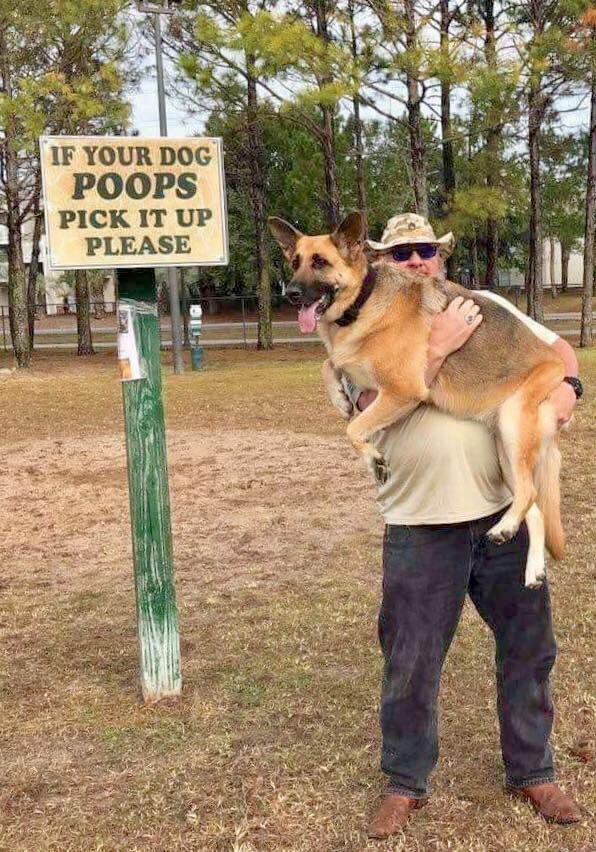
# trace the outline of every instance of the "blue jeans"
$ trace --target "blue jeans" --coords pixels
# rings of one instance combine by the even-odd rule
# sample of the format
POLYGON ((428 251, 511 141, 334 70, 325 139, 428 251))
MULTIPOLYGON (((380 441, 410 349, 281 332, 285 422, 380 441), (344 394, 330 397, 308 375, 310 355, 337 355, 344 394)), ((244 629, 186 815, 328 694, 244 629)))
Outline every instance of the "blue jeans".
POLYGON ((492 516, 469 522, 444 525, 386 526, 383 550, 383 596, 379 619, 379 637, 385 660, 380 713, 382 736, 382 769, 389 777, 390 789, 418 799, 427 795, 428 776, 438 760, 437 701, 442 667, 460 617, 466 593, 494 634, 496 645, 496 674, 498 709, 506 785, 516 788, 554 781, 553 758, 548 744, 554 715, 549 686, 549 674, 555 661, 556 646, 553 634, 548 588, 530 589, 523 586, 528 540, 525 523, 511 542, 496 547, 484 534, 503 514, 505 509, 492 516))

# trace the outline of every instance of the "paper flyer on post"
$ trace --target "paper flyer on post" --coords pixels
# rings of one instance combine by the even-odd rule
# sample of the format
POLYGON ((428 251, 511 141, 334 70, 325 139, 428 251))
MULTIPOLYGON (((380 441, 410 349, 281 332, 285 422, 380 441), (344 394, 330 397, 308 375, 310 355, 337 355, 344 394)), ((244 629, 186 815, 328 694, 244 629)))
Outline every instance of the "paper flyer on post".
POLYGON ((133 309, 132 305, 120 304, 118 308, 118 332, 117 341, 120 376, 122 381, 131 381, 146 378, 146 373, 143 369, 134 327, 133 309))

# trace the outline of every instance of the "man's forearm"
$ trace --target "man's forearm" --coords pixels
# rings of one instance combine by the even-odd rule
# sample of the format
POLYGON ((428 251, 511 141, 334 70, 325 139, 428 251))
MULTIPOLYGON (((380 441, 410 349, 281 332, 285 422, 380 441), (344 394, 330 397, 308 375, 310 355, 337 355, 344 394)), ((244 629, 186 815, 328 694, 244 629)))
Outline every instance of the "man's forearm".
MULTIPOLYGON (((565 365, 566 375, 573 376, 578 376, 578 363, 574 348, 562 338, 558 338, 552 345, 552 347, 562 359, 565 365)), ((425 384, 429 388, 445 360, 445 356, 429 350, 427 365, 425 371, 425 384)))
POLYGON ((568 376, 578 376, 578 363, 575 351, 572 346, 563 339, 559 337, 552 345, 552 347, 563 360, 565 367, 565 374, 568 376))
POLYGON ((440 370, 444 362, 446 356, 429 350, 427 358, 427 364, 425 370, 424 377, 426 386, 429 388, 440 370))
MULTIPOLYGON (((557 422, 559 426, 566 424, 572 417, 577 401, 574 389, 567 383, 563 381, 559 386, 554 389, 550 395, 550 400, 554 408, 557 418, 557 422)), ((551 345, 563 361, 566 376, 577 376, 578 370, 578 364, 574 349, 563 339, 559 338, 551 345)))

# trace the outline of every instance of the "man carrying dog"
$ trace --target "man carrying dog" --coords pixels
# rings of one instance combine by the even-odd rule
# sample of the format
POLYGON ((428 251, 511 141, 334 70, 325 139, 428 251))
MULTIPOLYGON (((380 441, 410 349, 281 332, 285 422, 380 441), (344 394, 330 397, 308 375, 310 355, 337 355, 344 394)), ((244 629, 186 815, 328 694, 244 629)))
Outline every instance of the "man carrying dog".
MULTIPOLYGON (((547 583, 534 590, 523 585, 528 543, 525 523, 511 541, 497 547, 484 536, 511 503, 511 495, 502 477, 494 435, 481 422, 459 419, 423 403, 411 415, 380 434, 377 445, 389 463, 390 477, 379 486, 378 503, 386 523, 383 551, 383 595, 379 619, 379 637, 385 660, 380 715, 382 734, 382 769, 388 777, 388 791, 369 824, 369 837, 384 839, 402 830, 411 812, 427 801, 429 776, 438 758, 437 702, 441 672, 467 593, 495 636, 498 707, 506 789, 530 802, 545 819, 566 824, 582 819, 578 805, 556 785, 549 740, 554 716, 548 680, 556 655, 547 583)), ((422 275, 444 276, 444 262, 454 248, 451 233, 438 240, 427 220, 413 213, 391 218, 380 242, 367 242, 375 261, 395 264, 422 275)), ((447 356, 461 347, 483 320, 479 308, 472 299, 457 298, 433 320, 425 380, 429 388, 447 356)), ((519 312, 507 300, 488 292, 483 293, 511 310, 558 353, 565 363, 567 378, 551 396, 561 426, 569 420, 581 390, 574 351, 563 339, 519 312)), ((373 400, 376 392, 350 389, 351 399, 361 411, 373 400)))

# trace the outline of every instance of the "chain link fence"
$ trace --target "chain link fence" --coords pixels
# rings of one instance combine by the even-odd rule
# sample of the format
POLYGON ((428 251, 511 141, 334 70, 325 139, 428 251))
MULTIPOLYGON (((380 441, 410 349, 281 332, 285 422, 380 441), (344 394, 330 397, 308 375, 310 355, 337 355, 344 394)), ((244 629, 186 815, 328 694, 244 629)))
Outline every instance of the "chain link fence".
MULTIPOLYGON (((200 304, 203 312, 203 332, 201 338, 202 346, 247 347, 256 345, 258 327, 257 296, 251 294, 239 296, 208 296, 200 298, 190 297, 181 301, 185 345, 189 345, 188 322, 190 305, 200 304)), ((34 338, 34 349, 76 350, 78 341, 76 303, 65 298, 62 302, 36 305, 36 314, 34 338)), ((93 345, 96 350, 116 349, 116 302, 90 302, 90 316, 93 345)), ((300 343, 318 340, 317 334, 300 335, 295 311, 281 296, 273 300, 273 334, 275 343, 300 343)), ((168 299, 159 299, 158 304, 162 349, 168 349, 171 345, 171 324, 168 299)), ((8 306, 0 306, 1 344, 5 352, 12 348, 8 306)))
MULTIPOLYGON (((189 297, 182 299, 181 305, 184 327, 184 342, 188 347, 188 321, 190 305, 200 304, 203 312, 203 332, 200 343, 205 346, 238 347, 256 346, 258 325, 257 296, 252 294, 238 296, 221 296, 189 297)), ((61 302, 36 305, 34 349, 77 350, 77 304, 66 296, 61 302)), ((305 343, 318 341, 317 334, 303 335, 299 332, 296 312, 281 295, 275 294, 272 301, 273 335, 275 343, 305 343)), ((90 303, 90 313, 93 345, 96 350, 116 348, 116 302, 103 301, 90 303)), ((559 309, 560 313, 555 313, 557 303, 553 300, 549 305, 548 323, 561 335, 571 337, 576 334, 579 317, 578 309, 559 309)), ((521 310, 525 310, 525 291, 523 287, 512 283, 510 277, 499 275, 498 292, 506 297, 521 310)), ((158 299, 162 348, 167 349, 171 346, 171 325, 167 295, 158 299)), ((8 305, 0 306, 0 345, 5 352, 12 349, 8 305)), ((569 285, 568 295, 581 293, 581 287, 569 285)))

